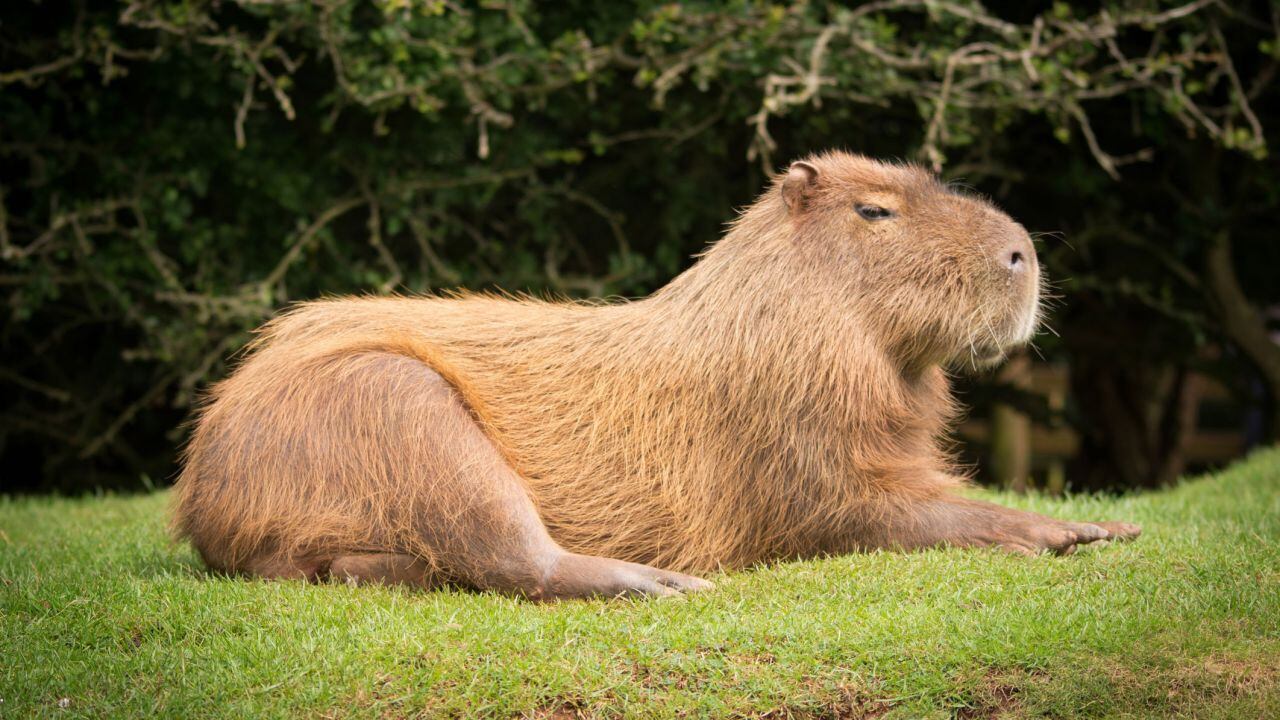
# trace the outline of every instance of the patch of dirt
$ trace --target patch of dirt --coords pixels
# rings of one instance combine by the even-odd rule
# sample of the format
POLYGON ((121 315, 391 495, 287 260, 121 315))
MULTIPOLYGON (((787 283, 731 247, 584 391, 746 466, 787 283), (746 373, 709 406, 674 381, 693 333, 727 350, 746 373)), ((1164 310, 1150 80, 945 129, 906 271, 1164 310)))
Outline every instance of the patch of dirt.
POLYGON ((1109 679, 1119 687, 1146 694, 1146 703, 1153 708, 1163 707, 1175 712, 1184 712, 1277 691, 1280 686, 1280 669, 1266 657, 1234 657, 1219 653, 1169 669, 1149 668, 1109 667, 1107 671, 1109 679))
POLYGON ((985 720, 1008 717, 1020 709, 1021 705, 1018 698, 1019 688, 1013 685, 1005 684, 995 684, 983 689, 982 695, 974 705, 961 708, 957 711, 956 716, 959 720, 985 720))
POLYGON ((893 707, 894 703, 886 700, 874 697, 860 690, 841 688, 842 697, 827 708, 827 712, 818 716, 830 720, 875 720, 887 714, 893 707))
POLYGON ((1020 696, 1023 687, 1030 681, 1042 681, 1048 679, 1048 675, 1040 671, 1014 670, 1002 670, 990 667, 984 674, 970 700, 970 704, 957 710, 954 716, 960 720, 992 720, 1011 717, 1019 715, 1023 705, 1020 696))
MULTIPOLYGON (((895 703, 872 695, 866 688, 841 685, 838 689, 838 695, 833 699, 815 706, 795 707, 783 707, 752 716, 761 720, 877 720, 892 710, 895 703)), ((816 688, 814 694, 819 696, 824 693, 816 688)))
POLYGON ((598 718, 603 716, 585 709, 581 704, 574 700, 568 700, 555 704, 548 705, 521 716, 530 720, 585 720, 598 718))
POLYGON ((1274 689, 1280 676, 1280 670, 1273 664, 1254 659, 1247 660, 1221 656, 1211 656, 1205 660, 1202 667, 1206 673, 1220 681, 1232 695, 1248 695, 1274 689))

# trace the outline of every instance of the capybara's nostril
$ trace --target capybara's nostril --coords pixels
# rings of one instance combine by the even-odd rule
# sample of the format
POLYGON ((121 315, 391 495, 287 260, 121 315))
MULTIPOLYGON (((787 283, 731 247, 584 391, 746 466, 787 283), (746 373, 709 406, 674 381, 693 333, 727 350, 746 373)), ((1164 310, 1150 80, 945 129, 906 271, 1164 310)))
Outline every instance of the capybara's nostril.
POLYGON ((1029 242, 1023 239, 1018 239, 1005 244, 996 256, 997 260, 1002 263, 1008 272, 1017 274, 1034 272, 1034 250, 1029 246, 1029 242))

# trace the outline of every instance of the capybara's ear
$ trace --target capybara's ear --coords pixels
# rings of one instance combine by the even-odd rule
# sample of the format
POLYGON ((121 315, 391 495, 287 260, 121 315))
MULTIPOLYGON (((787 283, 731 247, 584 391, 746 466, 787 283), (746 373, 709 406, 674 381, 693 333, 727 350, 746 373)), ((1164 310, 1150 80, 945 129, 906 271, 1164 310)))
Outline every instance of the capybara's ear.
POLYGON ((782 184, 782 194, 784 201, 788 208, 793 214, 803 211, 819 176, 818 169, 808 162, 799 161, 792 163, 782 184))

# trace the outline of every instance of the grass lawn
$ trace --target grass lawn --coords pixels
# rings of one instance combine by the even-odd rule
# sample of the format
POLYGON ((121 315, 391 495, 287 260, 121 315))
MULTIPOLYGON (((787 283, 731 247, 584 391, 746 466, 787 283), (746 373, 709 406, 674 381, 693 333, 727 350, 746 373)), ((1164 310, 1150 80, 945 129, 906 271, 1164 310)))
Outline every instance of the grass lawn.
POLYGON ((907 555, 882 553, 789 563, 714 577, 718 588, 702 595, 661 601, 594 601, 542 606, 491 595, 249 581, 207 575, 188 548, 169 543, 164 528, 168 494, 76 499, 0 499, 0 717, 165 715, 180 717, 347 716, 722 717, 1280 717, 1280 451, 1272 449, 1215 476, 1189 480, 1172 491, 1122 497, 1077 496, 1064 499, 992 497, 1011 504, 1074 519, 1125 519, 1143 523, 1146 533, 1134 543, 1085 550, 1072 557, 1021 558, 980 551, 933 551, 907 555))

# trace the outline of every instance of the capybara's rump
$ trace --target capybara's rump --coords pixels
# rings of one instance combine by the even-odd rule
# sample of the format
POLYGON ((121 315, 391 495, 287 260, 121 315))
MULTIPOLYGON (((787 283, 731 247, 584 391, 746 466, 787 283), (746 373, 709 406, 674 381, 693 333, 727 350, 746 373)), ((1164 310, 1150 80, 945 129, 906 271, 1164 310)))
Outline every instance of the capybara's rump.
POLYGON ((458 479, 441 466, 438 448, 447 429, 432 425, 433 408, 448 400, 452 390, 432 369, 414 359, 381 351, 301 360, 293 369, 251 361, 238 373, 215 389, 211 403, 188 448, 175 520, 179 533, 188 537, 207 563, 218 570, 264 575, 319 574, 335 556, 355 552, 402 552, 428 556, 430 543, 422 535, 422 523, 413 520, 437 512, 445 524, 447 509, 432 506, 439 487, 458 479))

